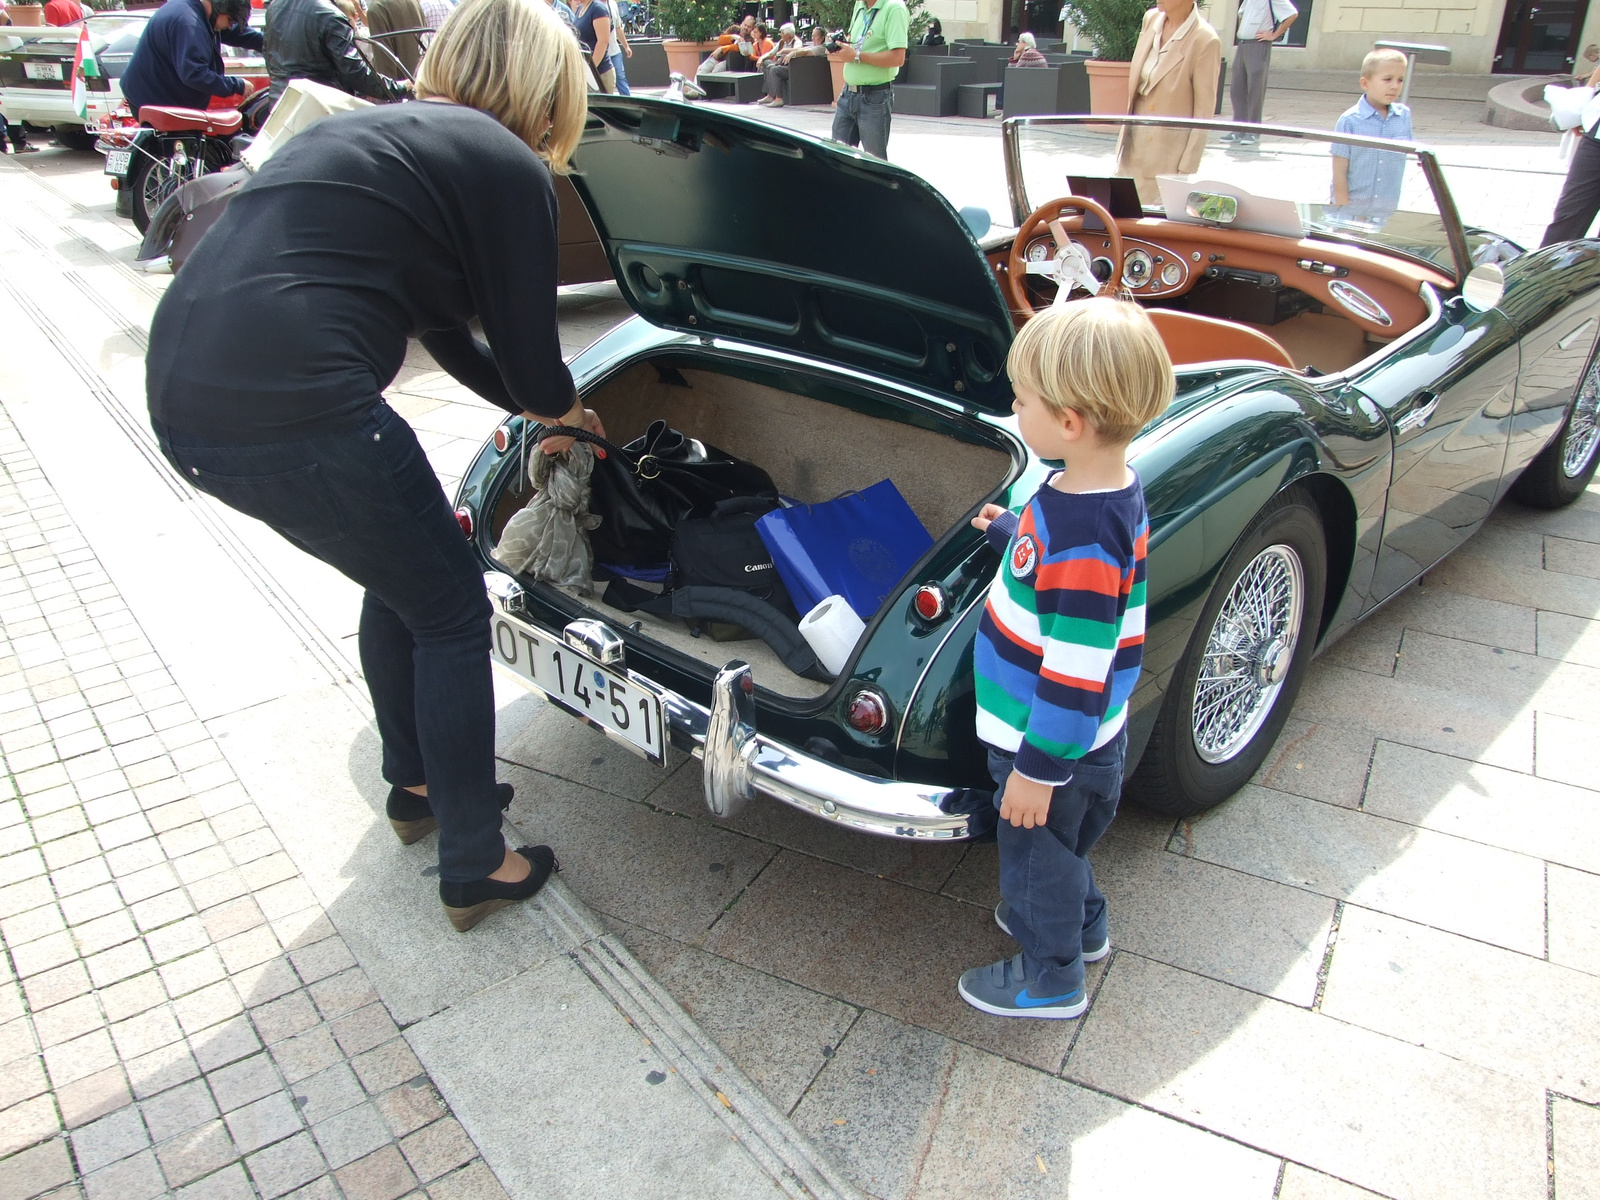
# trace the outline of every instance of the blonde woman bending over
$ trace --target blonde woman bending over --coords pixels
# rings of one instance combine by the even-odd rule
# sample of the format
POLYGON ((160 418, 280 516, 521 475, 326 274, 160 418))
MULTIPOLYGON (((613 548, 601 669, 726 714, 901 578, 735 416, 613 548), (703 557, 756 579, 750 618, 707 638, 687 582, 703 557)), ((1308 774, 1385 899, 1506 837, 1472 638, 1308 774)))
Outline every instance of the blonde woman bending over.
POLYGON ((509 412, 599 431, 599 420, 579 403, 556 336, 557 206, 551 174, 564 171, 585 123, 586 101, 582 53, 563 24, 541 0, 463 0, 436 35, 417 80, 418 101, 328 116, 286 144, 242 189, 162 299, 151 326, 146 385, 153 427, 168 459, 189 484, 263 523, 365 588, 358 647, 380 734, 388 817, 406 845, 437 829, 440 897, 455 928, 468 930, 489 912, 535 894, 556 865, 549 846, 507 848, 500 827, 511 789, 495 780, 489 604, 477 564, 412 428, 382 400, 415 336, 453 377, 509 412), (487 346, 468 331, 474 317, 483 323, 487 346))

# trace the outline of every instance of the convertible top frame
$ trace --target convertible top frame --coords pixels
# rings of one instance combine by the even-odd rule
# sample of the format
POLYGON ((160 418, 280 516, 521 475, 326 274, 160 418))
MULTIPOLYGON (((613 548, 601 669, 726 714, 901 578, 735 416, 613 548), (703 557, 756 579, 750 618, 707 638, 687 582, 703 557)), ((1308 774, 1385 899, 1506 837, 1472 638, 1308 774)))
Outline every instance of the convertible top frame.
MULTIPOLYGON (((1076 126, 1112 127, 1133 126, 1157 126, 1340 143, 1354 147, 1413 154, 1417 157, 1434 197, 1440 220, 1444 227, 1455 267, 1449 274, 1458 288, 1473 266, 1461 218, 1434 153, 1421 143, 1356 136, 1292 126, 1241 123, 1208 119, 1165 117, 1093 115, 1012 116, 1003 122, 1005 169, 1013 223, 1019 227, 1032 211, 1023 181, 1021 131, 1027 127, 1076 126)), ((1390 247, 1377 247, 1353 238, 1340 238, 1319 230, 1312 236, 1381 250, 1440 270, 1439 264, 1414 258, 1390 247)))

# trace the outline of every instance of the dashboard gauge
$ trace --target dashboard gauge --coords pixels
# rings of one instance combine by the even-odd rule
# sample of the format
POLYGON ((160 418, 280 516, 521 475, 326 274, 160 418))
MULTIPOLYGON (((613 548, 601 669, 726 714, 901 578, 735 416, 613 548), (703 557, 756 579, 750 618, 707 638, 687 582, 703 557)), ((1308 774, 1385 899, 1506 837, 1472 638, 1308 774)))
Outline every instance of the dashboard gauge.
POLYGON ((1161 269, 1161 281, 1168 287, 1175 287, 1182 281, 1183 273, 1181 266, 1175 262, 1169 262, 1161 269))
POLYGON ((1152 275, 1153 263, 1150 255, 1144 249, 1135 248, 1127 253, 1124 260, 1123 284, 1130 288, 1138 288, 1147 283, 1152 275))
POLYGON ((1029 246, 1026 253, 1027 261, 1036 262, 1043 262, 1049 259, 1049 244, 1043 241, 1038 241, 1029 246))

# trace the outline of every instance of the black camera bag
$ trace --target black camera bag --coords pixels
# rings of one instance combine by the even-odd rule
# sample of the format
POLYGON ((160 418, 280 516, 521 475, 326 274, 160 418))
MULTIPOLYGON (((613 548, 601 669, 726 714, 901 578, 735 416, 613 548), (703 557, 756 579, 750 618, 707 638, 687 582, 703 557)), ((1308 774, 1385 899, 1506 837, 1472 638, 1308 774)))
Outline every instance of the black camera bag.
POLYGON ((778 501, 762 497, 738 497, 716 503, 708 516, 687 518, 678 524, 671 544, 672 579, 674 588, 708 586, 747 591, 782 611, 793 612, 789 597, 775 566, 771 553, 755 528, 763 515, 779 507, 778 501))

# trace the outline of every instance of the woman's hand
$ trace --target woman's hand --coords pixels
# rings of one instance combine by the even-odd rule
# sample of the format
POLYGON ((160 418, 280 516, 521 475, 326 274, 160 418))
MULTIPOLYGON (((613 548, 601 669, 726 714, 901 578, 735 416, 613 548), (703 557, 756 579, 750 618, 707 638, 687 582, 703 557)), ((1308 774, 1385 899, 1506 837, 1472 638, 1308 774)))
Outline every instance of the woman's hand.
POLYGON ((980 531, 986 531, 992 521, 1007 511, 1003 507, 992 503, 984 505, 980 513, 971 520, 972 526, 980 531))
MULTIPOLYGON (((583 428, 599 436, 605 437, 605 430, 598 415, 594 410, 583 407, 580 400, 574 407, 554 424, 583 428)), ((571 449, 575 442, 574 437, 545 437, 540 445, 544 453, 552 455, 566 452, 571 449)), ((524 412, 524 417, 542 424, 549 424, 548 419, 524 412)))

